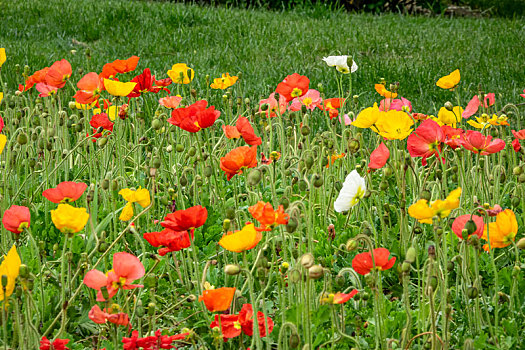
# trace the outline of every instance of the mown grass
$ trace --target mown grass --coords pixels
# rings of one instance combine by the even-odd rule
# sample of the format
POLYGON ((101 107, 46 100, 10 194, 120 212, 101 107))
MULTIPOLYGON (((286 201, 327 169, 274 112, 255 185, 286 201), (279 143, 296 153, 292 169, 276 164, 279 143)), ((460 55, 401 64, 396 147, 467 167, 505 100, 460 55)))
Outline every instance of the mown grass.
MULTIPOLYGON (((141 57, 139 68, 151 67, 161 78, 173 63, 185 62, 194 67, 198 75, 197 84, 204 88, 206 74, 217 75, 224 72, 243 73, 245 95, 254 99, 267 94, 288 74, 295 72, 308 75, 314 87, 323 82, 327 95, 337 93, 333 72, 321 61, 322 57, 332 54, 352 54, 359 66, 354 85, 358 93, 363 92, 362 101, 369 103, 377 98, 371 87, 380 78, 401 82, 401 95, 411 99, 417 112, 434 113, 451 94, 434 86, 437 78, 459 67, 464 81, 462 94, 466 97, 475 93, 480 82, 485 90, 502 94, 500 101, 517 102, 521 99, 518 94, 525 86, 524 62, 525 58, 525 28, 520 20, 496 19, 406 17, 393 14, 378 15, 338 13, 321 8, 283 12, 202 7, 163 2, 91 0, 75 2, 63 0, 36 1, 28 0, 17 1, 9 0, 2 5, 1 46, 7 48, 8 60, 2 70, 2 78, 13 90, 23 79, 21 74, 16 75, 15 64, 31 66, 31 71, 50 65, 56 59, 67 58, 76 69, 100 71, 104 63, 135 54, 141 57), (85 49, 90 48, 92 59, 86 60, 85 49)), ((80 75, 76 72, 71 81, 78 81, 80 75)))

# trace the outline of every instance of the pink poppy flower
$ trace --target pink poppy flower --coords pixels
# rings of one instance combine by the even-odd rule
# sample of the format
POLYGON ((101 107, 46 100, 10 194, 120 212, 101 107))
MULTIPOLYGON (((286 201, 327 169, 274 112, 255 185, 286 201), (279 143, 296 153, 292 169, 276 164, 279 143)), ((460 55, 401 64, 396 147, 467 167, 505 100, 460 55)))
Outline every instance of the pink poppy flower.
POLYGON ((478 153, 482 155, 486 155, 499 152, 505 147, 505 142, 501 139, 496 139, 492 140, 492 136, 484 136, 481 132, 470 130, 468 130, 466 134, 463 135, 460 142, 462 146, 466 149, 471 151, 474 153, 478 153))
POLYGON ((463 239, 462 231, 465 227, 468 221, 472 219, 476 226, 476 230, 470 235, 476 235, 479 239, 483 235, 484 227, 484 222, 482 216, 473 215, 468 214, 457 217, 452 224, 452 230, 456 235, 459 239, 463 239))
POLYGON ((427 158, 435 155, 437 158, 441 152, 441 145, 445 140, 445 135, 438 123, 430 119, 428 119, 423 121, 417 129, 407 138, 407 148, 411 157, 422 157, 422 165, 427 166, 427 158))
POLYGON ((83 281, 85 285, 98 291, 96 301, 106 301, 102 293, 101 288, 106 286, 108 294, 108 298, 112 298, 117 293, 119 289, 124 289, 128 290, 144 286, 132 284, 132 282, 143 277, 145 273, 145 269, 139 259, 131 254, 124 252, 120 252, 113 255, 113 269, 109 271, 105 274, 98 270, 92 270, 88 271, 83 281))
POLYGON ((370 161, 368 165, 369 170, 370 169, 379 169, 383 167, 386 163, 389 158, 390 154, 389 150, 383 142, 371 153, 370 157, 370 161))
POLYGON ((159 104, 160 104, 165 107, 168 108, 172 109, 177 108, 182 100, 182 97, 178 96, 168 96, 159 99, 159 104))
POLYGON ((294 111, 301 111, 303 104, 307 109, 311 110, 315 109, 322 101, 319 91, 313 89, 309 89, 303 96, 297 97, 292 100, 289 110, 294 111))
POLYGON ((278 115, 282 115, 286 110, 287 106, 287 102, 285 97, 279 94, 279 102, 275 97, 275 92, 270 94, 269 99, 264 99, 259 102, 259 113, 263 113, 261 106, 267 103, 268 107, 264 112, 267 117, 275 117, 278 115))
MULTIPOLYGON (((353 119, 350 118, 348 114, 345 114, 344 116, 345 124, 346 126, 351 125, 354 120, 355 122, 355 118, 353 119)), ((339 122, 342 122, 341 117, 339 114, 339 122)))
POLYGON ((408 112, 412 112, 412 107, 411 102, 403 97, 400 97, 396 99, 388 98, 386 98, 381 101, 380 104, 379 110, 384 111, 392 110, 403 111, 403 106, 408 112))
POLYGON ((47 97, 53 94, 56 94, 58 88, 44 83, 37 83, 36 86, 37 91, 40 92, 39 97, 47 97))
MULTIPOLYGON (((469 102, 466 107, 462 114, 462 117, 466 119, 473 115, 478 111, 479 107, 481 104, 481 102, 478 95, 475 95, 469 102)), ((490 93, 484 96, 483 107, 487 108, 490 106, 494 105, 495 101, 495 95, 494 93, 490 93), (488 99, 488 104, 487 102, 488 99)))
POLYGON ((128 314, 124 313, 118 313, 112 314, 106 312, 106 309, 102 310, 100 308, 98 305, 94 305, 89 312, 88 317, 94 322, 98 324, 103 324, 108 321, 117 325, 125 326, 129 324, 129 318, 128 314))

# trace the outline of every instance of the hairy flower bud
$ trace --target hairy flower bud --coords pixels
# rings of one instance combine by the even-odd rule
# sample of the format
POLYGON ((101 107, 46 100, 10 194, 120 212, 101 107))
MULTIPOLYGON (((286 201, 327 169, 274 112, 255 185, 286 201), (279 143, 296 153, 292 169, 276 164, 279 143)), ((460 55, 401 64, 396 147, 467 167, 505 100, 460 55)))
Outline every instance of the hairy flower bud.
POLYGON ((308 269, 312 267, 314 263, 314 256, 310 253, 306 253, 301 257, 300 261, 301 265, 305 268, 308 269))
POLYGON ((322 277, 324 273, 324 270, 322 266, 320 265, 314 265, 310 267, 308 271, 308 277, 311 279, 318 279, 322 277))
POLYGON ((224 272, 228 275, 233 276, 239 274, 241 271, 241 269, 239 265, 235 264, 229 264, 224 267, 224 272))

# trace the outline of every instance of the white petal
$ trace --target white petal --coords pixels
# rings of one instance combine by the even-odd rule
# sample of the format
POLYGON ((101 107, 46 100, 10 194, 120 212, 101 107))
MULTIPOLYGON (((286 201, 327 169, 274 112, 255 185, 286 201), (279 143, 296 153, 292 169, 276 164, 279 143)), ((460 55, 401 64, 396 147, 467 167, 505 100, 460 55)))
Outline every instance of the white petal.
POLYGON ((351 72, 351 73, 355 73, 353 72, 357 71, 358 67, 356 63, 354 62, 356 61, 352 61, 351 72))
POLYGON ((359 175, 357 171, 353 170, 345 179, 343 186, 337 198, 334 203, 334 209, 338 212, 343 212, 348 210, 359 202, 356 198, 360 200, 360 195, 364 194, 366 190, 366 186, 365 179, 359 175))

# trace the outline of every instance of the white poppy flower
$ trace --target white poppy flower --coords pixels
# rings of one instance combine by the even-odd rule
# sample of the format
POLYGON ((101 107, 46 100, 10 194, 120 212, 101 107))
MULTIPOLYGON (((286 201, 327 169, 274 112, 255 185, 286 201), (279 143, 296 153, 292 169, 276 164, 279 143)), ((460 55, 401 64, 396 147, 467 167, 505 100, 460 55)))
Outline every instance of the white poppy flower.
POLYGON ((353 73, 359 68, 353 59, 351 67, 348 66, 348 56, 344 55, 342 56, 330 56, 323 58, 323 60, 328 66, 335 67, 340 72, 345 74, 349 73, 353 73))
POLYGON ((337 198, 334 203, 334 208, 336 212, 345 212, 359 203, 359 202, 364 196, 366 192, 366 186, 365 179, 359 175, 357 171, 353 170, 346 178, 343 184, 343 186, 337 198))

